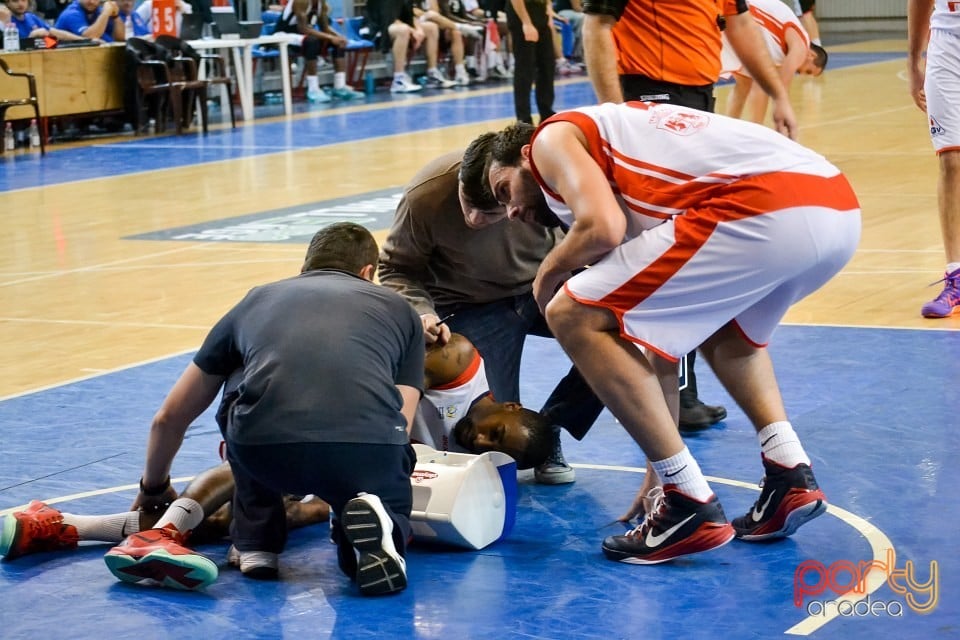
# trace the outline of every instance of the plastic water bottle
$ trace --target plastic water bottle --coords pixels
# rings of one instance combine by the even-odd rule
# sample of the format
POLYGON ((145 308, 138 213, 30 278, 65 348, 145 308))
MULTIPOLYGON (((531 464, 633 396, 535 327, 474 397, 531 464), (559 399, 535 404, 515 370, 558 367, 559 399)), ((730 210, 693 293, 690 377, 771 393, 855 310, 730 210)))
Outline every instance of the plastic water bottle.
POLYGON ((134 27, 132 19, 132 14, 128 14, 125 18, 124 23, 125 35, 125 39, 129 39, 134 37, 134 27))
POLYGON ((17 51, 20 49, 19 42, 20 38, 18 29, 12 18, 4 28, 3 37, 4 51, 17 51))
POLYGON ((156 129, 156 119, 150 118, 148 122, 147 129, 147 133, 150 135, 155 135, 157 130, 156 129))
POLYGON ((33 150, 39 149, 41 145, 40 133, 36 119, 31 119, 29 127, 29 147, 33 150))
POLYGON ((7 121, 4 133, 4 149, 8 151, 13 151, 16 147, 16 142, 12 125, 13 124, 7 121))
POLYGON ((372 71, 367 71, 365 75, 365 92, 368 96, 375 94, 375 79, 372 71))

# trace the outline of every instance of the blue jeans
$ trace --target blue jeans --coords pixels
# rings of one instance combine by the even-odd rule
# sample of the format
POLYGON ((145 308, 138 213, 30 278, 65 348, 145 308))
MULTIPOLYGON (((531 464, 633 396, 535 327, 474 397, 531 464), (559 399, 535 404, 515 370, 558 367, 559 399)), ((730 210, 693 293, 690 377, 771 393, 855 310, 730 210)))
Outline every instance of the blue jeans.
MULTIPOLYGON (((498 402, 520 402, 519 379, 522 350, 527 335, 553 337, 532 295, 528 293, 483 304, 468 305, 462 304, 436 308, 439 317, 456 313, 448 322, 451 331, 464 335, 473 343, 485 361, 485 368, 491 391, 498 402)), ((553 424, 565 428, 575 439, 582 439, 603 409, 603 405, 574 366, 553 390, 540 412, 553 424)))

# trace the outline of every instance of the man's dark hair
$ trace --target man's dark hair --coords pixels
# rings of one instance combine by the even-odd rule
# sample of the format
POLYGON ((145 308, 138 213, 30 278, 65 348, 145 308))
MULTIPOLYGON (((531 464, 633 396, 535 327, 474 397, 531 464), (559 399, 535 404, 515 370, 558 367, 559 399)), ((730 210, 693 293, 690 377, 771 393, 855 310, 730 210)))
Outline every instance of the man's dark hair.
POLYGON ((489 210, 497 208, 499 204, 489 187, 486 177, 490 162, 490 152, 497 134, 493 132, 488 132, 481 135, 471 142, 464 152, 459 172, 459 180, 462 186, 464 198, 475 208, 489 210))
POLYGON ((810 49, 814 54, 814 64, 822 70, 826 67, 828 59, 827 51, 821 46, 816 44, 810 43, 810 49))
POLYGON ((514 167, 520 164, 522 147, 529 144, 535 130, 533 125, 521 121, 509 126, 498 133, 493 141, 491 153, 492 160, 504 166, 514 167))
POLYGON ((314 235, 307 250, 301 273, 319 269, 337 269, 357 274, 367 265, 376 265, 378 260, 378 247, 375 239, 367 229, 357 224, 349 222, 337 222, 321 229, 314 235))
POLYGON ((524 452, 523 460, 517 460, 518 469, 528 469, 541 465, 553 452, 555 441, 554 430, 541 413, 527 409, 521 409, 522 423, 527 429, 529 434, 528 445, 524 452))

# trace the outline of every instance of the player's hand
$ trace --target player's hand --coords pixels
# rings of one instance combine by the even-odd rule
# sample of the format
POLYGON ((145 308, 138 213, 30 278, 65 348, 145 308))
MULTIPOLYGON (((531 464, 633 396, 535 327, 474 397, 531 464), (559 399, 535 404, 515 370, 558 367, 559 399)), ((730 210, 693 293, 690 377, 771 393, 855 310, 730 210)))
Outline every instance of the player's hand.
POLYGON ((542 315, 546 313, 546 307, 566 280, 566 274, 561 274, 545 273, 540 269, 535 278, 532 287, 532 293, 542 315))
POLYGON ((644 476, 643 482, 634 499, 629 509, 616 520, 621 522, 629 522, 637 518, 641 519, 654 510, 656 496, 659 494, 659 483, 656 474, 648 463, 647 468, 647 472, 644 476), (658 491, 650 493, 656 487, 658 491))
POLYGON ((791 104, 787 98, 783 100, 775 100, 773 104, 773 116, 774 128, 780 133, 792 140, 796 140, 798 132, 798 124, 791 104))
POLYGON ((918 108, 925 113, 927 109, 924 87, 925 77, 925 64, 922 60, 918 63, 914 64, 908 64, 908 78, 910 94, 918 108))
POLYGON ((428 345, 438 343, 441 345, 446 344, 449 340, 451 335, 451 331, 447 323, 439 324, 440 319, 436 314, 428 313, 420 316, 426 343, 428 345))
POLYGON ((178 496, 177 492, 170 483, 168 478, 164 487, 155 489, 146 486, 145 488, 141 480, 140 487, 140 492, 131 507, 130 511, 141 511, 149 513, 163 513, 178 496))
POLYGON ((103 5, 103 12, 107 14, 108 16, 115 17, 119 15, 119 9, 117 4, 111 0, 107 0, 103 5))

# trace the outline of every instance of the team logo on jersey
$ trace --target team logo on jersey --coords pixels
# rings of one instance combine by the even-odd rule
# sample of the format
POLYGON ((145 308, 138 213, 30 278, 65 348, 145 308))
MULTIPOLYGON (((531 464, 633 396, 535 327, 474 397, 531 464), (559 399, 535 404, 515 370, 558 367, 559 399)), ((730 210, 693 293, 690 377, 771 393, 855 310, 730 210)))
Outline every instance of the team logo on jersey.
POLYGON ((666 130, 681 136, 689 136, 706 127, 709 123, 709 118, 705 114, 676 111, 670 111, 666 113, 656 113, 658 129, 666 130))
POLYGON ((457 417, 458 413, 458 405, 450 405, 446 406, 445 411, 446 418, 453 418, 457 417))
POLYGON ((437 473, 432 471, 419 469, 415 469, 411 476, 411 480, 416 483, 432 480, 438 477, 437 473))
POLYGON ((939 136, 944 134, 945 132, 944 128, 938 123, 934 117, 930 116, 929 118, 930 132, 931 136, 939 136))

